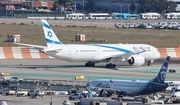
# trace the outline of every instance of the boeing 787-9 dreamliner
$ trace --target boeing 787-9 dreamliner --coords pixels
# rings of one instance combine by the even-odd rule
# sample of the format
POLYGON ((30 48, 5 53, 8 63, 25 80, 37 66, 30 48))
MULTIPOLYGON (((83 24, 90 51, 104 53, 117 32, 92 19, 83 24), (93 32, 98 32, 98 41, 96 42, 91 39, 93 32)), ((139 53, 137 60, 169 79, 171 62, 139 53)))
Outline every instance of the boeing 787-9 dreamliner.
POLYGON ((155 47, 147 44, 63 44, 58 38, 46 20, 41 20, 44 33, 47 45, 48 46, 43 46, 28 44, 18 43, 14 43, 16 44, 26 46, 37 49, 46 54, 56 58, 68 61, 82 62, 86 62, 85 65, 87 67, 94 67, 95 63, 106 62, 107 62, 106 67, 111 68, 115 68, 116 66, 115 62, 121 61, 125 61, 134 66, 139 66, 143 65, 147 60, 149 66, 152 62, 157 59, 160 58, 160 54, 155 47))

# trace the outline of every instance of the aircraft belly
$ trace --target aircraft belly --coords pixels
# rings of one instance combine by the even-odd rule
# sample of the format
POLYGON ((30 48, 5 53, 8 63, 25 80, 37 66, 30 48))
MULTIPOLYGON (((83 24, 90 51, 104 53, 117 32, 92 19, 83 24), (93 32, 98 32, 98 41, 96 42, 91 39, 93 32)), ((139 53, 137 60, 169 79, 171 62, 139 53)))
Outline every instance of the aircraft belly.
POLYGON ((96 54, 87 54, 89 53, 85 54, 75 54, 75 53, 71 55, 64 55, 66 54, 62 55, 58 55, 58 58, 62 58, 67 60, 70 61, 77 61, 82 62, 93 61, 94 56, 96 56, 96 54))
POLYGON ((82 54, 77 54, 73 56, 71 56, 69 57, 73 60, 80 61, 92 61, 93 59, 96 55, 97 54, 89 53, 83 53, 85 54, 80 53, 82 54))

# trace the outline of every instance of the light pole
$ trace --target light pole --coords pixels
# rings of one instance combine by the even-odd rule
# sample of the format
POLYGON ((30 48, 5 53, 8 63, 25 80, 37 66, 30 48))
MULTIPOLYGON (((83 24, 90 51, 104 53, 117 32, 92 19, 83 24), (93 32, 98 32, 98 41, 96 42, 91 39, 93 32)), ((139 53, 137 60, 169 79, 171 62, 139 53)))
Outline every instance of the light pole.
MULTIPOLYGON (((13 17, 13 10, 14 8, 12 8, 12 19, 13 17)), ((13 5, 13 1, 11 1, 12 5, 12 7, 15 7, 13 5)))
POLYGON ((6 21, 7 19, 7 8, 9 8, 6 4, 5 10, 6 8, 6 21))
POLYGON ((136 15, 137 13, 137 2, 135 7, 136 15))
POLYGON ((51 86, 51 82, 50 80, 48 84, 47 84, 50 90, 51 98, 50 105, 52 105, 52 95, 51 86))
POLYGON ((84 12, 84 0, 83 1, 83 14, 84 12))
POLYGON ((122 3, 121 5, 121 14, 122 12, 122 3))
POLYGON ((22 17, 23 15, 23 0, 21 0, 22 4, 21 7, 22 5, 21 11, 22 9, 22 17))
POLYGON ((114 94, 116 98, 116 91, 114 85, 114 81, 112 80, 109 81, 112 83, 113 90, 114 88, 114 94))

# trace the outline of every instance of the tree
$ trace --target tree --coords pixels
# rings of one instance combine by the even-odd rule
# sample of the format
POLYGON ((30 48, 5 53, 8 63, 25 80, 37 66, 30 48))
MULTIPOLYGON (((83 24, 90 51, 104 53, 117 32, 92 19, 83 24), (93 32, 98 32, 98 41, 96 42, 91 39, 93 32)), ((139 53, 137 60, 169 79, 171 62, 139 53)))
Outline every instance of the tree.
POLYGON ((155 8, 154 11, 161 13, 167 8, 167 5, 169 3, 163 0, 159 0, 155 2, 154 7, 155 8))
POLYGON ((86 4, 86 8, 87 7, 89 11, 93 11, 94 5, 93 1, 92 0, 88 0, 86 4))
POLYGON ((148 12, 148 8, 149 10, 152 6, 152 1, 154 0, 139 0, 139 2, 141 6, 141 10, 144 12, 148 12))
POLYGON ((59 1, 57 0, 55 0, 53 6, 52 10, 56 11, 57 8, 59 8, 59 1))
POLYGON ((30 4, 28 3, 23 3, 23 8, 30 9, 30 4))
POLYGON ((175 11, 177 6, 177 4, 175 2, 171 1, 169 1, 167 5, 167 6, 166 10, 169 11, 175 11))
POLYGON ((133 3, 131 3, 129 8, 131 9, 129 10, 134 12, 136 8, 135 4, 133 3))
POLYGON ((70 3, 70 4, 74 2, 74 0, 58 0, 59 2, 59 4, 64 5, 68 2, 70 3))
POLYGON ((144 12, 157 12, 161 13, 166 10, 169 11, 175 11, 175 10, 177 6, 177 4, 175 2, 171 1, 168 2, 164 0, 139 0, 139 2, 141 6, 141 10, 144 12))

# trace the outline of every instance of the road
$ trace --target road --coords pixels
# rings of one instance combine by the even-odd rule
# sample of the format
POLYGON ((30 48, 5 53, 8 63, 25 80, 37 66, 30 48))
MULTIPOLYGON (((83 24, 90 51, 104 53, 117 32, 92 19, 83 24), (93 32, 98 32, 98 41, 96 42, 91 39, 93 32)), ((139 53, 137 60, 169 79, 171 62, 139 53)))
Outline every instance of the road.
MULTIPOLYGON (((144 19, 146 20, 141 19, 135 20, 112 20, 114 19, 110 20, 67 20, 61 19, 63 20, 48 20, 49 23, 53 26, 75 26, 73 25, 80 26, 95 26, 109 28, 114 28, 116 22, 117 23, 122 23, 120 22, 125 23, 153 23, 164 22, 168 22, 168 23, 173 21, 174 22, 179 22, 179 20, 162 19, 153 20, 151 19, 148 20, 144 19)), ((40 26, 41 25, 41 21, 38 19, 20 19, 16 18, 10 19, 0 18, 0 23, 11 24, 18 24, 23 23, 31 25, 36 25, 40 26)))
MULTIPOLYGON (((13 76, 19 76, 23 78, 27 78, 46 79, 56 79, 54 80, 61 79, 65 79, 72 80, 77 76, 81 76, 81 75, 85 76, 85 80, 104 79, 134 79, 147 80, 151 79, 155 77, 159 71, 162 64, 162 62, 157 64, 155 63, 151 66, 147 66, 145 65, 140 67, 136 67, 130 66, 126 63, 120 64, 117 65, 117 68, 113 69, 107 68, 105 68, 105 63, 96 64, 96 67, 84 67, 84 63, 78 62, 70 62, 64 61, 57 59, 45 59, 39 60, 41 59, 36 60, 32 59, 34 60, 0 60, 1 64, 0 65, 0 72, 7 72, 11 74, 13 76)), ((178 80, 180 75, 180 68, 179 64, 174 64, 170 62, 169 67, 169 69, 173 69, 176 70, 176 73, 168 73, 167 76, 167 80, 178 80)))

